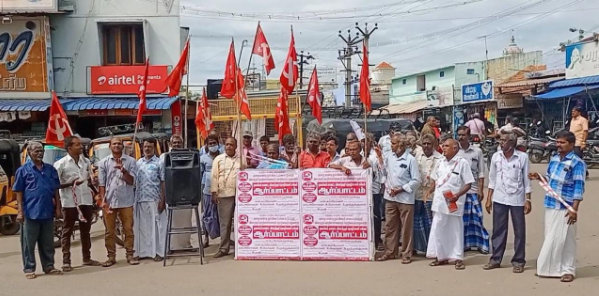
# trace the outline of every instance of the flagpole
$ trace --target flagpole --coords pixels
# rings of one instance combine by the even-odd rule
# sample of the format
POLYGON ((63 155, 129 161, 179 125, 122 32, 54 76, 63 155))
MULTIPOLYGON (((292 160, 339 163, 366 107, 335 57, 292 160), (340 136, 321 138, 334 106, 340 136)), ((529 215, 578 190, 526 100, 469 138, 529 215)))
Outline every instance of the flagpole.
MULTIPOLYGON (((248 85, 249 72, 251 65, 253 54, 253 49, 255 46, 256 41, 258 33, 258 29, 260 26, 260 22, 259 20, 258 24, 254 38, 253 44, 251 49, 249 58, 248 62, 248 66, 246 70, 246 75, 244 79, 245 81, 245 85, 248 85)), ((241 60, 242 57, 240 55, 239 59, 241 60)))
MULTIPOLYGON (((201 147, 201 137, 199 128, 196 125, 196 142, 197 140, 196 148, 199 150, 201 147)), ((197 113, 200 112, 199 109, 199 100, 196 101, 196 118, 198 114, 197 113)))
POLYGON ((368 137, 367 124, 367 114, 368 114, 365 103, 364 105, 363 103, 364 113, 364 125, 365 143, 365 149, 364 153, 365 157, 367 157, 369 156, 368 143, 370 140, 368 137))
MULTIPOLYGON (((239 98, 239 88, 238 83, 239 67, 235 64, 235 79, 234 77, 235 85, 235 95, 234 100, 237 106, 236 110, 237 116, 237 142, 239 159, 240 165, 240 170, 243 166, 243 154, 241 128, 241 116, 240 112, 241 106, 241 102, 242 98, 239 98)), ((234 38, 232 38, 233 48, 233 53, 235 48, 234 42, 234 38)))
POLYGON ((189 42, 189 36, 187 40, 188 44, 187 65, 186 86, 186 95, 185 99, 184 116, 184 147, 187 148, 188 146, 188 120, 187 116, 188 112, 188 105, 190 93, 189 88, 189 79, 190 73, 189 68, 190 70, 189 63, 191 47, 191 46, 189 42))

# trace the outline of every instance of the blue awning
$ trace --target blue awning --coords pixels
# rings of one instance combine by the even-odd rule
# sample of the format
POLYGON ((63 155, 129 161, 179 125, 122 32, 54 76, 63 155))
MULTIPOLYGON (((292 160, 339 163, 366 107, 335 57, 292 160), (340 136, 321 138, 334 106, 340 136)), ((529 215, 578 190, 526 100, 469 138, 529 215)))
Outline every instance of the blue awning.
POLYGON ((595 75, 597 76, 591 76, 579 78, 567 79, 559 81, 554 82, 549 85, 549 88, 560 88, 574 86, 585 86, 585 85, 589 86, 595 84, 595 85, 599 85, 599 75, 595 75))
POLYGON ((46 99, 0 99, 0 111, 43 111, 47 110, 50 106, 50 100, 46 99))
POLYGON ((559 98, 566 97, 577 94, 586 90, 596 89, 599 88, 599 85, 595 85, 593 86, 577 86, 565 87, 557 88, 545 93, 538 95, 534 96, 537 98, 542 99, 554 99, 559 98))
MULTIPOLYGON (((69 100, 63 103, 63 108, 67 111, 92 110, 124 109, 137 109, 139 104, 139 99, 134 97, 122 98, 106 97, 102 98, 94 97, 92 98, 69 98, 69 100)), ((147 98, 147 106, 148 110, 168 110, 174 102, 178 100, 178 97, 174 97, 168 98, 164 97, 162 98, 147 98)))

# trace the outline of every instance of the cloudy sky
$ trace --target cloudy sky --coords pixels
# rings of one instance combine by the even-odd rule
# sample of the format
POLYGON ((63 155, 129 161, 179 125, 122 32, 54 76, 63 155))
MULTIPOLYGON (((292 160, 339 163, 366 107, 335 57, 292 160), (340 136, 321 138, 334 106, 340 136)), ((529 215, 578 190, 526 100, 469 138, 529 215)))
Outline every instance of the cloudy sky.
MULTIPOLYGON (((256 27, 259 20, 272 49, 277 68, 271 73, 270 78, 278 78, 290 42, 290 26, 293 25, 298 52, 303 50, 318 58, 315 62, 320 66, 332 66, 340 70, 344 67, 337 59, 339 49, 343 48, 344 42, 337 36, 340 29, 346 37, 348 28, 355 34, 355 23, 359 22, 363 28, 366 22, 371 29, 376 22, 379 28, 370 39, 371 63, 388 62, 397 68, 396 75, 403 75, 449 65, 458 62, 485 60, 485 35, 490 58, 498 57, 509 43, 513 31, 517 44, 526 51, 543 50, 545 63, 551 68, 563 67, 563 54, 556 50, 561 42, 578 39, 578 33, 569 32, 570 28, 599 31, 599 3, 594 0, 464 0, 458 1, 436 0, 406 0, 402 1, 386 0, 367 1, 359 0, 220 0, 216 1, 198 0, 180 0, 181 25, 190 28, 192 37, 191 80, 193 84, 205 84, 207 79, 217 79, 222 78, 231 36, 235 38, 238 53, 243 40, 248 40, 248 46, 243 53, 241 68, 246 69, 256 27)), ((261 67, 262 61, 258 56, 256 66, 261 67)))

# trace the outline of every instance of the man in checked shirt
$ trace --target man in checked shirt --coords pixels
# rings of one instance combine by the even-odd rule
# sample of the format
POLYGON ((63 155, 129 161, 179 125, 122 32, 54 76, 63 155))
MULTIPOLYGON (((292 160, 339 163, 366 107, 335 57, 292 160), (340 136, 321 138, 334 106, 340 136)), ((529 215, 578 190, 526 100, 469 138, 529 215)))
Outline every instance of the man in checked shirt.
MULTIPOLYGON (((545 197, 545 238, 537 262, 537 276, 542 277, 561 277, 561 282, 572 282, 575 276, 576 250, 577 215, 580 203, 583 199, 585 187, 586 163, 574 153, 576 138, 572 132, 562 131, 556 134, 556 143, 558 154, 552 157, 545 176, 550 188, 566 202, 574 211, 569 210, 555 198, 548 194, 545 197)), ((539 180, 540 176, 537 172, 529 174, 530 179, 539 180)))

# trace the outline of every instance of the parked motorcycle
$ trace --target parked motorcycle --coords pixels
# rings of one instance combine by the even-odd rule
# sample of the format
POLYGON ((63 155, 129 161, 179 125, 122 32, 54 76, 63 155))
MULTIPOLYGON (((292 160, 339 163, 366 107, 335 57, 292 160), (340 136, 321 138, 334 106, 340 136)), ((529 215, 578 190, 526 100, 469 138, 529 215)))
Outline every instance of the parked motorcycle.
POLYGON ((539 163, 550 158, 552 154, 556 151, 555 140, 549 137, 551 131, 547 130, 545 132, 545 137, 541 138, 533 137, 529 137, 528 142, 527 153, 531 162, 534 163, 539 163))
POLYGON ((491 137, 487 137, 484 142, 484 144, 482 148, 483 152, 483 155, 486 160, 488 169, 490 169, 491 162, 493 154, 498 151, 499 144, 497 140, 495 138, 491 137))

